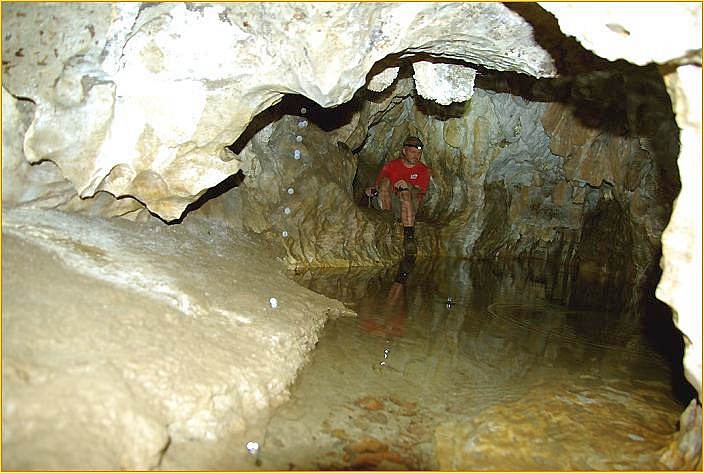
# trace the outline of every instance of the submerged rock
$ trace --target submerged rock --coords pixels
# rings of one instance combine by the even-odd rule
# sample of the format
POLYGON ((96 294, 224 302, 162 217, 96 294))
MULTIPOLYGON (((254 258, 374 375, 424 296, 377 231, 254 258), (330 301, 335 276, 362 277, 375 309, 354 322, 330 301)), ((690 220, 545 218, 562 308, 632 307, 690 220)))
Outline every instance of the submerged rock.
POLYGON ((572 470, 667 469, 666 465, 660 462, 658 451, 671 437, 676 419, 672 417, 672 401, 662 396, 656 397, 648 391, 641 395, 610 380, 583 379, 563 386, 542 386, 534 388, 519 400, 500 403, 465 421, 448 422, 439 426, 435 433, 436 457, 441 470, 572 470))

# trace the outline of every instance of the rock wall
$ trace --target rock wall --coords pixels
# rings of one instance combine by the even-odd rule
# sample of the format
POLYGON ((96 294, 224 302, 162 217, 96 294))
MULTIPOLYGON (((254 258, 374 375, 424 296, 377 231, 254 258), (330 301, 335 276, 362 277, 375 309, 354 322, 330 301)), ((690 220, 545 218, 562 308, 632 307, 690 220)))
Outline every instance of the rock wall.
POLYGON ((372 180, 384 161, 394 158, 406 134, 419 135, 425 144, 423 159, 434 172, 425 207, 420 214, 422 242, 429 242, 424 251, 462 257, 533 259, 542 268, 543 278, 553 278, 552 292, 556 299, 576 306, 591 307, 597 300, 601 307, 634 311, 653 289, 644 287, 658 269, 659 242, 680 184, 674 163, 678 152, 678 131, 661 75, 652 68, 605 65, 610 68, 558 82, 529 81, 511 82, 500 76, 482 78, 470 101, 451 107, 431 107, 413 94, 411 86, 399 80, 393 101, 380 114, 378 105, 370 101, 361 110, 368 118, 358 120, 370 131, 359 155, 355 196, 372 180))
POLYGON ((692 402, 682 416, 680 435, 673 441, 672 448, 662 456, 672 468, 702 469, 701 446, 701 362, 702 358, 701 329, 702 300, 701 211, 702 193, 701 172, 702 166, 701 115, 701 4, 684 2, 671 7, 661 4, 636 5, 612 3, 605 9, 595 10, 589 5, 547 3, 540 6, 556 15, 563 31, 574 36, 588 48, 609 59, 624 58, 636 64, 658 63, 673 104, 679 130, 680 151, 678 158, 678 166, 682 187, 663 237, 662 277, 657 285, 657 296, 673 309, 675 323, 682 331, 685 343, 684 367, 686 375, 699 394, 698 402, 692 402), (653 35, 653 31, 667 31, 665 40, 657 35, 653 35), (593 28, 600 24, 607 28, 593 28))
POLYGON ((334 142, 317 126, 309 122, 305 115, 285 117, 270 125, 255 136, 240 156, 247 177, 240 191, 243 207, 248 210, 241 216, 244 227, 267 238, 291 266, 321 266, 377 265, 393 261, 400 252, 400 238, 394 233, 398 228, 371 209, 359 207, 353 198, 352 183, 357 167, 357 158, 343 142, 334 142))
MULTIPOLYGON (((31 100, 37 107, 24 141, 24 151, 30 164, 46 160, 56 163, 83 199, 104 190, 118 197, 132 196, 166 221, 179 219, 188 204, 206 190, 238 171, 238 163, 226 147, 242 133, 253 117, 289 93, 298 93, 326 107, 346 102, 363 86, 373 65, 387 56, 400 52, 461 58, 501 70, 517 70, 540 77, 555 74, 550 56, 533 40, 530 24, 501 4, 485 3, 426 4, 414 3, 321 4, 317 3, 224 4, 198 3, 100 3, 68 4, 38 3, 29 8, 22 4, 3 4, 3 87, 15 96, 31 100), (455 33, 446 39, 435 35, 438 21, 455 33)), ((426 81, 438 74, 430 64, 423 76, 426 81)), ((453 84, 441 81, 447 91, 453 84)))
MULTIPOLYGON (((561 4, 547 3, 541 6, 556 16, 560 26, 565 33, 574 35, 580 42, 600 56, 612 60, 624 58, 638 65, 660 63, 659 72, 663 77, 667 92, 671 99, 679 132, 677 138, 679 175, 682 179, 682 191, 675 206, 683 207, 681 201, 700 203, 701 187, 696 170, 701 169, 701 77, 701 37, 698 33, 701 27, 701 5, 684 2, 670 8, 663 4, 634 5, 613 3, 604 8, 594 9, 591 5, 561 4), (652 36, 652 29, 655 24, 668 31, 666 42, 652 36), (593 28, 598 24, 607 28, 593 28)), ((632 124, 634 115, 644 114, 640 126, 651 137, 660 131, 653 125, 652 114, 661 108, 653 106, 651 99, 644 93, 641 85, 636 83, 627 88, 636 95, 637 100, 623 112, 629 118, 625 123, 632 124)), ((700 232, 696 231, 699 212, 688 212, 691 225, 682 225, 679 229, 693 237, 686 237, 687 247, 694 251, 679 262, 684 265, 701 264, 700 254, 696 249, 701 238, 700 232)), ((657 160, 659 173, 668 172, 671 155, 661 150, 668 148, 674 149, 674 144, 662 143, 658 140, 649 140, 648 146, 656 155, 665 157, 668 161, 657 160)), ((681 211, 674 210, 669 226, 679 225, 681 211)), ((671 275, 666 274, 662 282, 668 286, 671 275)), ((671 248, 675 255, 682 250, 671 248)), ((672 189, 673 195, 677 195, 679 189, 672 189)), ((678 298, 681 303, 688 298, 678 298)), ((663 123, 656 119, 655 124, 663 123)), ((666 253, 668 244, 664 243, 666 253)))
MULTIPOLYGON (((701 257, 701 123, 700 96, 690 94, 701 89, 701 6, 684 3, 665 10, 616 5, 595 12, 590 5, 547 3, 542 8, 554 12, 557 22, 536 5, 513 6, 496 3, 247 4, 121 3, 3 3, 3 205, 61 209, 147 221, 151 215, 177 223, 198 203, 198 211, 264 236, 259 243, 291 265, 380 264, 398 259, 399 225, 359 206, 360 190, 374 176, 381 162, 395 156, 405 134, 418 134, 426 144, 425 159, 434 171, 431 193, 418 228, 420 253, 491 258, 527 257, 541 262, 537 277, 549 280, 555 298, 583 305, 600 296, 634 312, 657 284, 661 235, 663 276, 657 295, 671 306, 686 339, 685 373, 701 395, 701 296, 701 257), (318 109, 265 120, 265 127, 251 128, 253 122, 287 94, 298 94, 319 105, 318 109), (245 179, 218 199, 200 206, 199 200, 239 171, 245 179), (623 57, 641 67, 609 62, 569 44, 555 24, 610 61, 623 57), (671 44, 650 31, 673 35, 671 44), (325 107, 345 118, 332 120, 325 107), (534 79, 560 75, 552 81, 534 79)), ((691 450, 701 406, 695 403, 687 410, 688 427, 677 444, 691 450)), ((688 464, 672 450, 670 464, 688 464)))

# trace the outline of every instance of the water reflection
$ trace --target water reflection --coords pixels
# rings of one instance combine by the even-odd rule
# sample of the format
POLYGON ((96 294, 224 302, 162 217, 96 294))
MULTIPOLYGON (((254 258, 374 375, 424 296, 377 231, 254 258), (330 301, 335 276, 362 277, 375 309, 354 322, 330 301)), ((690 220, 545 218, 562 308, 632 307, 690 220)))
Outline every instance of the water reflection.
POLYGON ((393 268, 309 271, 294 278, 317 292, 340 299, 357 312, 357 317, 329 321, 308 366, 301 373, 291 392, 291 400, 272 417, 259 457, 262 468, 343 469, 379 468, 444 469, 658 469, 657 450, 668 440, 683 406, 672 397, 667 360, 646 343, 639 322, 609 312, 568 310, 547 300, 545 282, 536 277, 529 264, 509 263, 503 267, 482 261, 407 258, 393 268), (578 414, 579 425, 570 422, 578 414))
MULTIPOLYGON (((404 335, 408 306, 405 287, 409 276, 415 265, 415 256, 406 256, 400 263, 386 296, 382 299, 364 297, 356 306, 359 322, 359 328, 363 331, 372 335, 388 338, 404 335)), ((385 359, 388 358, 389 348, 385 348, 385 359)), ((386 365, 385 361, 381 361, 381 366, 386 365)))

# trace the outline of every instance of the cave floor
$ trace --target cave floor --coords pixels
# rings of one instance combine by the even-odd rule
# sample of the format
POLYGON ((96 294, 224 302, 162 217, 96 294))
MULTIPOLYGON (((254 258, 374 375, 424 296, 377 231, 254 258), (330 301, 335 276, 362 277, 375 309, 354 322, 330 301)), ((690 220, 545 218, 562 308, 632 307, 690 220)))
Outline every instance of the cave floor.
POLYGON ((322 294, 339 299, 358 313, 358 317, 329 320, 308 365, 303 368, 291 390, 290 400, 279 407, 267 422, 250 428, 245 435, 216 443, 173 446, 164 458, 163 469, 386 469, 499 470, 552 469, 641 470, 666 469, 658 457, 672 437, 684 406, 673 393, 673 363, 655 348, 657 344, 638 321, 620 320, 616 314, 571 310, 546 302, 544 285, 530 280, 525 271, 496 271, 464 261, 439 259, 414 262, 405 285, 393 284, 397 268, 352 271, 318 270, 292 276, 296 281, 322 294))

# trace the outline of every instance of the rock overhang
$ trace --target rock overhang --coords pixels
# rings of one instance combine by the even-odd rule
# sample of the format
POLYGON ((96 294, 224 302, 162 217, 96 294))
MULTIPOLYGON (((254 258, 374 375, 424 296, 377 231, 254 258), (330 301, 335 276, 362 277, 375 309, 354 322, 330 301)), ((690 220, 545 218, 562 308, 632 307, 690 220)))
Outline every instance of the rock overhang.
POLYGON ((290 93, 300 94, 327 108, 346 103, 367 81, 367 75, 376 63, 392 55, 418 56, 432 54, 440 64, 447 57, 454 65, 431 64, 421 69, 420 82, 434 87, 422 87, 424 98, 446 102, 471 96, 471 84, 460 93, 451 92, 457 81, 449 80, 448 67, 463 72, 467 62, 466 79, 472 75, 472 63, 499 70, 513 70, 540 77, 556 74, 551 56, 534 40, 532 26, 518 14, 498 3, 401 3, 181 4, 112 3, 104 4, 39 4, 28 9, 19 4, 3 4, 3 29, 5 33, 3 86, 15 96, 31 100, 38 106, 24 144, 29 162, 55 161, 83 199, 105 190, 118 198, 128 196, 141 202, 167 222, 176 220, 196 197, 238 171, 238 162, 223 149, 238 138, 255 115, 290 93))

